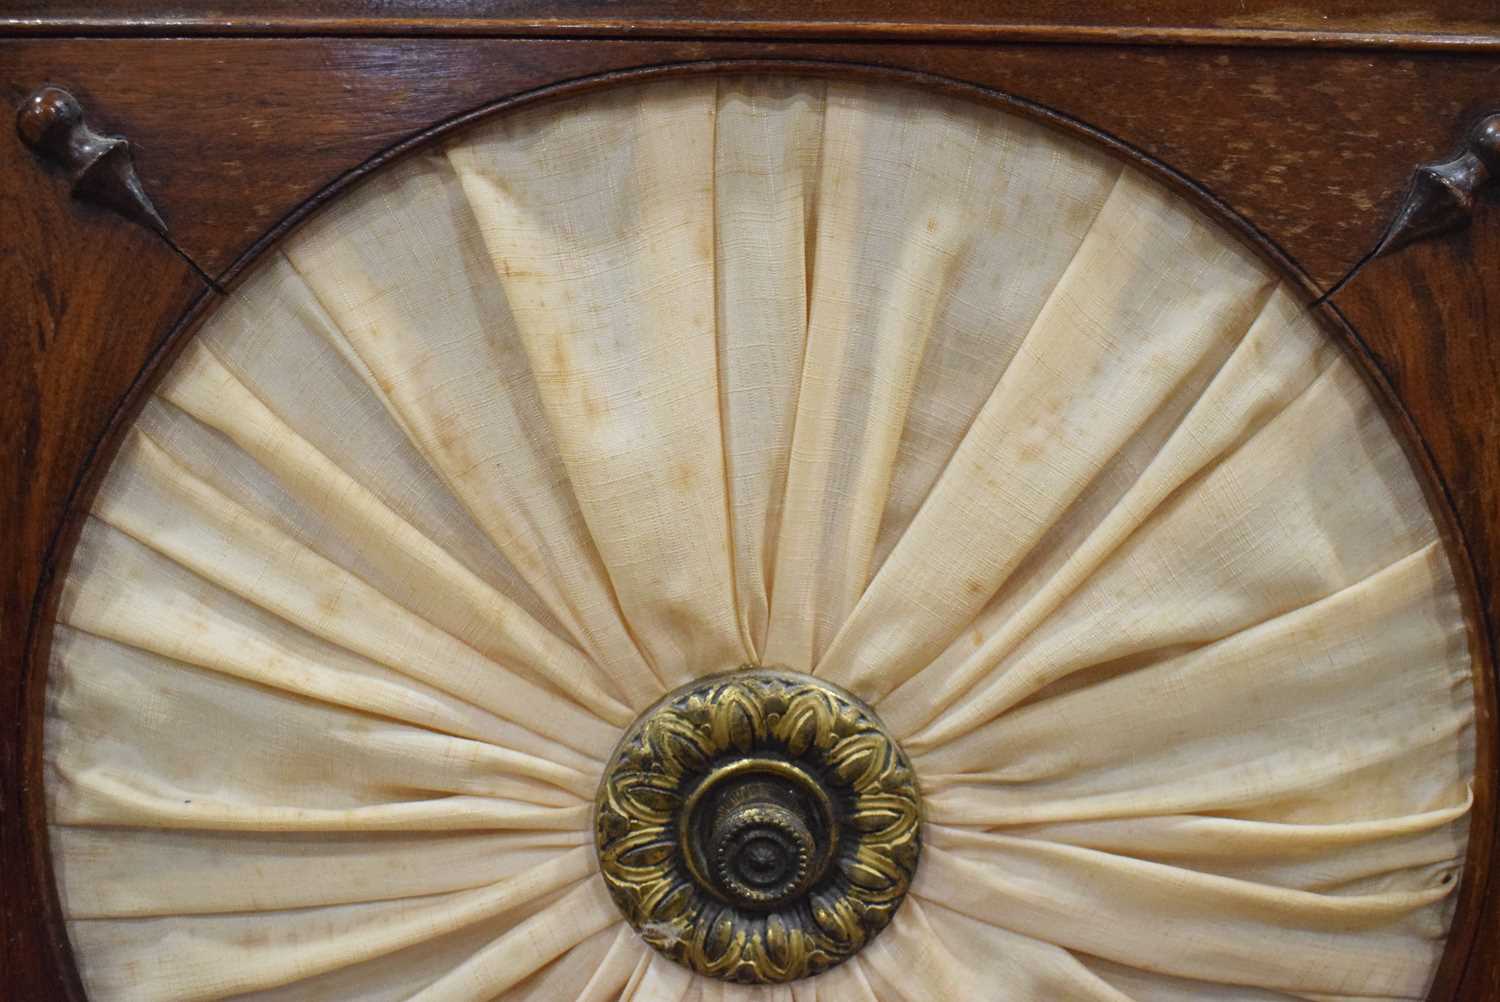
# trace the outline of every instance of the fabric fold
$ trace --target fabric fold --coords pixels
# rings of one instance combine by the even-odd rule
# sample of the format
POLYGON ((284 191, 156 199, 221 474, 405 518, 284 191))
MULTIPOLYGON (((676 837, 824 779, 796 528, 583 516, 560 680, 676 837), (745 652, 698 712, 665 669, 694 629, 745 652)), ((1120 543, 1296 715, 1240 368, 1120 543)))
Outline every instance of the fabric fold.
MULTIPOLYGON (((1325 597, 1426 548, 1436 562, 1430 582, 1434 593, 1452 594, 1443 554, 1433 547, 1438 535, 1400 445, 1379 424, 1378 404, 1363 393, 1361 379, 1347 362, 1337 361, 1241 447, 1179 491, 1111 555, 1050 619, 1001 660, 988 663, 983 636, 974 660, 989 672, 942 719, 906 739, 914 748, 945 741, 987 717, 1016 706, 1075 674, 1095 673, 1067 684, 1107 679, 1113 666, 1139 664, 1215 641, 1325 597), (1366 482, 1371 468, 1391 471, 1388 479, 1366 482), (1285 546, 1286 533, 1304 543, 1285 546)), ((1432 654, 1444 663, 1467 659, 1467 653, 1445 640, 1432 654)), ((956 672, 974 679, 974 670, 956 672)))
POLYGON ((652 674, 623 625, 609 585, 546 421, 530 365, 460 180, 446 158, 437 152, 416 158, 370 183, 374 189, 365 199, 341 205, 313 222, 285 254, 332 320, 317 331, 366 378, 369 388, 467 511, 612 683, 616 694, 633 699, 651 691, 652 674), (437 276, 411 263, 451 258, 455 264, 437 276))
POLYGON ((447 814, 455 825, 474 813, 516 817, 515 826, 554 828, 588 816, 588 796, 569 791, 583 776, 545 757, 445 735, 259 687, 79 632, 59 630, 54 640, 54 661, 67 681, 53 693, 53 724, 58 738, 46 762, 52 778, 51 818, 66 824, 217 828, 247 826, 261 831, 327 825, 359 829, 361 823, 384 825, 422 824, 447 814), (139 713, 143 704, 161 707, 155 721, 139 713), (151 727, 150 740, 143 743, 136 728, 151 727))
MULTIPOLYGON (((485 631, 497 646, 496 658, 518 665, 556 685, 582 689, 586 680, 575 676, 571 681, 552 656, 558 651, 545 649, 547 633, 526 612, 492 589, 342 471, 255 398, 207 348, 197 343, 188 346, 160 393, 164 399, 231 438, 293 489, 329 500, 338 499, 327 509, 338 516, 350 534, 385 538, 392 557, 405 563, 417 581, 436 579, 438 589, 458 600, 472 603, 473 620, 505 625, 485 631), (540 656, 528 646, 530 639, 545 647, 540 656)), ((493 683, 488 708, 514 705, 511 698, 494 695, 493 683)))
POLYGON ((1051 942, 1037 940, 945 907, 931 900, 919 901, 935 939, 944 945, 951 958, 986 957, 986 964, 967 964, 977 981, 972 998, 1003 998, 1010 1002, 1051 1002, 1061 999, 1080 1002, 1144 1002, 1152 996, 1136 997, 1121 993, 1089 968, 1082 958, 1051 942))
POLYGON ((805 81, 759 78, 722 81, 718 89, 714 139, 715 300, 719 393, 738 612, 756 661, 766 648, 775 560, 805 348, 819 172, 826 111, 826 86, 808 87, 805 81))
POLYGON ((608 925, 574 945, 539 969, 535 974, 525 978, 496 997, 501 1002, 551 1002, 562 999, 583 1001, 585 993, 599 971, 612 962, 617 946, 626 935, 633 937, 633 932, 617 918, 608 925))
POLYGON ((447 151, 471 204, 528 356, 549 426, 628 625, 666 687, 677 687, 702 672, 733 668, 752 659, 751 646, 738 618, 733 586, 715 340, 713 152, 716 89, 712 80, 665 84, 645 103, 634 88, 614 91, 578 114, 557 118, 543 109, 508 117, 486 134, 447 151), (558 154, 583 148, 590 152, 582 158, 558 154))
POLYGON ((960 999, 981 997, 978 965, 962 962, 952 951, 951 945, 940 938, 930 923, 920 898, 914 896, 903 904, 901 921, 892 925, 860 952, 858 962, 875 995, 884 1002, 922 1002, 933 997, 960 999))
POLYGON ((1401 921, 1446 896, 1451 888, 1441 884, 1424 890, 1357 896, 1326 896, 1263 886, 1095 852, 988 833, 954 834, 951 848, 927 847, 915 892, 968 916, 1048 942, 1145 970, 1181 977, 1305 993, 1347 994, 1394 998, 1419 998, 1443 944, 1420 924, 1401 921))
POLYGON ((992 116, 961 102, 936 101, 903 115, 880 114, 881 90, 831 83, 827 98, 812 241, 807 340, 779 533, 766 661, 806 669, 816 665, 869 582, 881 556, 880 543, 902 533, 932 481, 1019 346, 1019 342, 1098 212, 1119 169, 1092 154, 1080 151, 1061 168, 1055 145, 1028 123, 992 116), (1034 199, 1046 202, 1044 210, 1025 212, 1034 199))
MULTIPOLYGON (((284 985, 389 953, 525 906, 572 884, 602 895, 602 884, 584 879, 593 867, 590 848, 580 847, 492 886, 453 894, 360 905, 346 905, 285 912, 274 923, 257 914, 116 920, 81 920, 72 924, 72 936, 93 959, 82 966, 84 980, 91 993, 130 1000, 168 1000, 193 1002, 284 985)), ((584 899, 574 892, 558 902, 584 899)))
MULTIPOLYGON (((1459 804, 1430 811, 1371 820, 1326 824, 1295 824, 1195 815, 1166 815, 1054 824, 1007 829, 1008 834, 1088 848, 1281 887, 1343 893, 1353 890, 1432 883, 1432 868, 1443 874, 1435 879, 1456 880, 1456 865, 1468 836, 1465 820, 1474 800, 1471 793, 1459 804)), ((933 836, 940 845, 944 829, 936 827, 933 836)))
POLYGON ((1198 392, 1159 411, 1148 424, 1159 426, 1140 433, 1095 478, 1095 486, 1054 525, 970 625, 968 631, 885 699, 888 726, 905 737, 928 723, 985 675, 1010 668, 1005 659, 1081 591, 1087 592, 1102 568, 1163 508, 1170 508, 1220 465, 1233 464, 1246 443, 1274 426, 1282 411, 1295 405, 1337 357, 1337 348, 1313 332, 1306 314, 1285 289, 1278 289, 1225 361, 1198 392))
POLYGON ((1285 819, 1314 820, 1331 806, 1346 820, 1363 820, 1449 807, 1467 800, 1466 781, 1452 756, 1453 743, 1468 724, 1472 710, 1454 699, 1454 690, 1466 682, 1466 640, 1452 615, 1435 615, 1433 606, 1456 600, 1433 582, 1446 576, 1441 549, 1435 542, 1383 571, 1325 599, 1202 649, 1019 709, 914 757, 930 819, 941 824, 984 826, 1188 813, 1248 814, 1268 805, 1285 819), (1123 719, 1119 706, 1151 708, 1123 719), (1356 805, 1344 799, 1356 782, 1361 795, 1356 805), (1378 628, 1385 642, 1374 646, 1366 639, 1378 628), (1445 660, 1420 655, 1443 651, 1445 660), (1325 740, 1336 727, 1340 741, 1325 740))
POLYGON ((517 984, 590 937, 615 924, 619 914, 600 880, 582 880, 553 904, 529 917, 464 963, 412 997, 412 1002, 476 1002, 494 997, 517 984))
MULTIPOLYGON (((116 481, 96 505, 93 517, 193 575, 161 569, 154 573, 163 578, 174 576, 181 591, 194 593, 201 616, 223 615, 215 606, 236 608, 247 602, 298 629, 282 631, 284 644, 295 644, 304 632, 428 687, 447 691, 473 705, 511 672, 397 604, 359 578, 301 546, 177 466, 145 436, 127 442, 138 478, 116 481), (167 510, 179 516, 168 521, 159 514, 167 510)), ((596 702, 588 691, 557 695, 518 681, 517 687, 561 734, 590 734, 629 714, 623 706, 601 695, 596 702), (608 716, 601 720, 590 708, 608 716)), ((135 564, 143 574, 154 559, 138 550, 127 557, 128 544, 101 530, 94 545, 114 552, 96 557, 114 575, 135 564)), ((69 594, 70 616, 83 616, 96 593, 82 588, 69 594)), ((275 634, 270 623, 259 632, 275 634)), ((462 711, 449 709, 455 721, 462 711)))
POLYGON ((228 294, 132 419, 72 551, 50 651, 43 768, 54 871, 81 977, 96 1002, 237 999, 270 1002, 927 1002, 934 998, 1130 1002, 1421 999, 1441 959, 1469 844, 1477 731, 1466 601, 1422 481, 1364 376, 1288 283, 1188 201, 1105 150, 1046 123, 913 86, 764 74, 680 76, 530 103, 381 169, 293 232, 228 294), (652 949, 626 922, 596 868, 594 802, 605 763, 632 722, 671 687, 748 663, 810 671, 869 700, 912 761, 927 824, 912 891, 884 930, 844 964, 790 985, 748 986, 704 978, 652 949))
POLYGON ((565 852, 589 842, 586 831, 457 832, 445 837, 426 832, 368 833, 252 833, 207 831, 105 830, 54 826, 51 835, 63 864, 57 880, 69 914, 80 919, 134 918, 280 911, 450 893, 493 884, 546 863, 565 852))
POLYGON ((615 1002, 636 971, 647 963, 651 950, 630 927, 622 922, 614 936, 606 953, 590 972, 590 977, 577 994, 577 1002, 615 1002))
MULTIPOLYGON (((364 363, 341 350, 337 325, 283 253, 272 253, 223 303, 197 339, 254 399, 329 462, 461 566, 560 637, 567 633, 503 553, 446 486, 410 435, 371 387, 378 385, 364 363)), ((141 425, 200 476, 327 556, 365 577, 388 594, 422 604, 423 614, 440 616, 441 625, 458 635, 487 626, 446 617, 447 605, 431 601, 407 570, 386 564, 396 556, 383 551, 385 536, 342 532, 336 498, 299 490, 295 481, 284 486, 222 436, 203 432, 193 421, 172 421, 171 409, 154 402, 142 410, 141 425)), ((443 259, 433 258, 428 266, 443 267, 443 259)))
POLYGON ((1004 373, 913 522, 834 639, 817 672, 870 700, 876 700, 938 654, 978 612, 1097 473, 1180 387, 1215 371, 1260 311, 1275 285, 1250 256, 1153 183, 1131 173, 1123 175, 1004 373))

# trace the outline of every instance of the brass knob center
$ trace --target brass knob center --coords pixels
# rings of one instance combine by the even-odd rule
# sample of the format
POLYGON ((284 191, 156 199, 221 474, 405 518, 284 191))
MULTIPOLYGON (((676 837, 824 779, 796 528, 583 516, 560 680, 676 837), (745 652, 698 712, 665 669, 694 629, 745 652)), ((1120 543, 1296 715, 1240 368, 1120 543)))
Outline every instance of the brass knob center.
POLYGON ((868 706, 836 687, 806 675, 752 667, 707 678, 676 691, 645 712, 625 733, 602 779, 594 816, 601 872, 617 905, 647 942, 673 959, 707 975, 747 983, 783 982, 817 973, 853 955, 888 923, 905 896, 920 850, 920 805, 910 763, 868 706))
POLYGON ((747 757, 710 772, 691 795, 682 814, 682 840, 686 848, 686 863, 697 881, 722 901, 749 909, 769 910, 801 896, 826 872, 839 836, 832 799, 813 777, 797 767, 782 760, 747 757))
POLYGON ((751 907, 772 907, 801 891, 811 875, 813 858, 817 849, 810 827, 800 816, 793 791, 773 782, 751 780, 739 785, 725 797, 732 802, 716 810, 706 848, 719 889, 734 902, 751 907))

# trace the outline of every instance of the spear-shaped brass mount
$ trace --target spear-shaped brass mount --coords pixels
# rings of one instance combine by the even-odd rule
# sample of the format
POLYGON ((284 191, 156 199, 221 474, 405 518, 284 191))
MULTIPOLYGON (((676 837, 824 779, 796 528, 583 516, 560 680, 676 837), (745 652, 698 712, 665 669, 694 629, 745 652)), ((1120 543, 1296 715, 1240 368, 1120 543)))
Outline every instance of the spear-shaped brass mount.
POLYGON ((104 206, 168 238, 167 226, 146 194, 134 169, 129 142, 123 138, 103 135, 93 130, 86 121, 82 105, 70 92, 48 84, 36 90, 24 101, 17 114, 17 130, 23 141, 36 153, 64 170, 68 175, 74 197, 104 206))
POLYGON ((1419 240, 1460 229, 1470 224, 1477 193, 1500 179, 1500 112, 1481 119, 1468 133, 1464 148, 1457 156, 1442 162, 1420 165, 1415 172, 1401 207, 1370 257, 1385 255, 1419 240))

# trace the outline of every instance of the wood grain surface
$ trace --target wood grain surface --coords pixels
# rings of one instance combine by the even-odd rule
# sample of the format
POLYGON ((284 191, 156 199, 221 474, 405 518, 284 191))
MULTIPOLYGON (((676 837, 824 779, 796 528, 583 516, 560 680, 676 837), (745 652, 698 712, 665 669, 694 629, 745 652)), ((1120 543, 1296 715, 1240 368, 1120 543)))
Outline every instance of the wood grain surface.
POLYGON ((134 144, 137 171, 180 244, 212 274, 222 273, 264 232, 337 177, 393 144, 501 96, 596 72, 706 59, 807 59, 903 68, 1013 93, 1088 123, 1189 176, 1242 215, 1326 288, 1338 279, 1380 234, 1414 165, 1453 148, 1467 123, 1500 99, 1498 57, 1238 49, 1165 51, 1136 47, 911 45, 653 41, 230 39, 0 41, 0 76, 13 106, 42 80, 65 86, 80 98, 101 131, 124 133, 134 144))
POLYGON ((891 0, 825 0, 815 5, 789 0, 733 0, 707 5, 689 0, 555 0, 541 5, 531 0, 283 0, 141 2, 137 0, 53 0, 43 6, 29 0, 0 0, 0 31, 54 35, 123 34, 291 35, 308 33, 407 36, 421 34, 484 36, 694 37, 757 36, 771 38, 919 39, 925 41, 1085 41, 1102 44, 1249 45, 1385 48, 1500 48, 1500 12, 1489 0, 1239 0, 1231 5, 1217 0, 891 0))
MULTIPOLYGON (((41 82, 63 85, 80 97, 99 130, 129 137, 142 181, 184 251, 220 280, 232 281, 267 238, 294 224, 311 204, 431 128, 504 99, 592 75, 714 60, 795 60, 784 69, 854 76, 897 70, 916 86, 960 79, 1056 110, 1177 171, 1184 189, 1239 213, 1246 238, 1299 271, 1310 294, 1336 283, 1379 237, 1414 166, 1454 149, 1467 123, 1500 101, 1500 53, 1304 47, 1108 45, 791 41, 803 28, 793 25, 754 41, 719 38, 86 38, 31 36, 0 41, 0 80, 13 108, 41 82)), ((7 126, 0 148, 0 382, 3 597, 0 643, 0 790, 0 981, 15 1000, 78 998, 46 899, 46 848, 21 823, 37 817, 36 761, 23 762, 41 712, 40 674, 23 678, 28 625, 48 620, 35 601, 76 527, 64 514, 84 510, 92 480, 81 479, 91 453, 107 452, 125 393, 195 298, 213 299, 187 265, 147 231, 67 198, 65 180, 37 165, 7 126)), ((1415 423, 1414 454, 1432 470, 1456 514, 1455 536, 1472 554, 1483 611, 1495 622, 1500 549, 1500 208, 1485 205, 1470 231, 1376 261, 1334 299, 1415 423)), ((1476 960, 1450 955, 1434 998, 1500 1002, 1500 917, 1491 905, 1479 927, 1476 960)), ((1436 9, 1398 18, 1393 4, 1329 5, 1338 31, 1371 24, 1427 33, 1448 24, 1436 9)), ((927 0, 910 7, 840 0, 827 10, 914 18, 938 15, 927 0)), ((1494 843, 1483 830, 1461 895, 1478 904, 1494 843)), ((1166 8, 1191 29, 1224 27, 1206 3, 1175 0, 1166 8)), ((1491 4, 1445 5, 1475 31, 1493 30, 1491 4)), ((1147 4, 1115 3, 1100 12, 1156 31, 1147 4)), ((690 14, 687 4, 631 4, 641 23, 690 14)), ((454 3, 410 1, 434 16, 453 15, 454 3)), ((96 2, 89 9, 125 18, 134 6, 96 2)), ((1492 805, 1494 762, 1488 761, 1480 802, 1492 805)), ((1046 4, 1035 9, 1037 25, 1067 18, 1046 4)), ((732 5, 747 18, 777 8, 767 3, 732 5)), ((249 9, 291 17, 292 6, 263 2, 249 9)), ((978 17, 978 4, 954 4, 951 17, 978 17)), ((598 5, 553 7, 586 20, 598 5)), ((1023 17, 1020 4, 994 6, 995 16, 1023 17)), ((502 1, 485 10, 523 11, 502 1)))
POLYGON ((37 598, 47 583, 51 551, 79 476, 109 421, 152 350, 204 286, 185 263, 150 232, 105 211, 69 200, 69 182, 59 173, 41 169, 11 128, 0 129, 0 934, 0 998, 21 1002, 66 998, 69 973, 59 926, 46 920, 54 911, 35 875, 47 871, 34 750, 44 690, 38 669, 28 683, 24 652, 37 598))

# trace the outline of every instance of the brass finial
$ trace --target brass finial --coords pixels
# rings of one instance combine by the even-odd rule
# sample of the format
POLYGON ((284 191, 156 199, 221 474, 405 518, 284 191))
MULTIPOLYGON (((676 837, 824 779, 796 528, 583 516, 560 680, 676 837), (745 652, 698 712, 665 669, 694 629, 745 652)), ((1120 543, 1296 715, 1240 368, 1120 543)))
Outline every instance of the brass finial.
POLYGON ((1382 256, 1414 242, 1468 226, 1472 218, 1477 192, 1493 185, 1500 170, 1500 114, 1491 114, 1478 121, 1468 132, 1463 150, 1449 160, 1418 166, 1412 177, 1405 199, 1372 256, 1382 256))
POLYGON ((28 147, 66 172, 70 180, 74 197, 100 204, 162 235, 167 236, 167 227, 139 181, 133 166, 130 145, 124 138, 99 134, 87 123, 82 105, 69 91, 48 84, 39 88, 27 97, 17 113, 17 131, 28 147))

